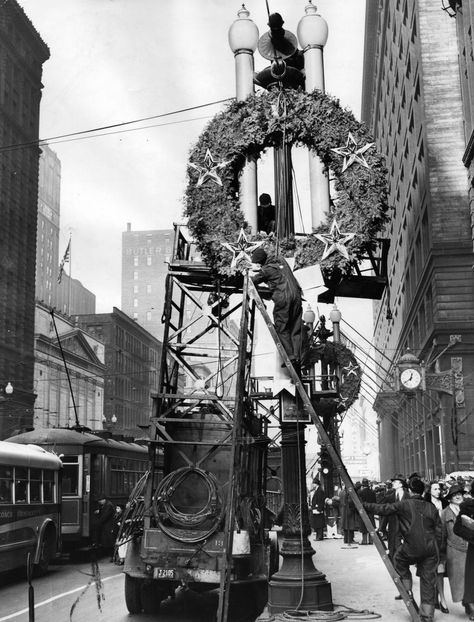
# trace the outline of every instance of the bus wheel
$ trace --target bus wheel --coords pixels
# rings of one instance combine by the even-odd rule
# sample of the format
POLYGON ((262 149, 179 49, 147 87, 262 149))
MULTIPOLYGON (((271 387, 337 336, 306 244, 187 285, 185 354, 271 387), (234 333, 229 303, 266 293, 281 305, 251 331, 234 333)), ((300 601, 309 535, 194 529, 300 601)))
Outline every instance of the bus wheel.
POLYGON ((48 570, 49 565, 52 555, 52 543, 49 534, 45 533, 41 543, 39 558, 37 563, 35 566, 35 576, 42 576, 46 574, 48 570))
POLYGON ((154 582, 143 583, 142 587, 141 596, 142 601, 143 611, 148 614, 154 614, 158 612, 160 607, 161 602, 165 597, 164 593, 160 588, 157 582, 153 581, 154 582))
POLYGON ((130 614, 140 613, 142 609, 141 589, 142 585, 142 580, 125 574, 125 598, 126 606, 130 614))

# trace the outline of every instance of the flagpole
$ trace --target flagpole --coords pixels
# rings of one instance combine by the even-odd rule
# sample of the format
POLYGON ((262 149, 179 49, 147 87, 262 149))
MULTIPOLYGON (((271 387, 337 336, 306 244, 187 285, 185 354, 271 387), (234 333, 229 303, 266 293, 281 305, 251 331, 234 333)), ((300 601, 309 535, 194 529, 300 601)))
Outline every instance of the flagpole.
POLYGON ((69 274, 68 295, 68 305, 67 307, 68 311, 68 315, 71 315, 70 311, 71 297, 71 283, 72 261, 71 242, 72 236, 72 232, 70 232, 69 243, 68 245, 69 249, 69 274))

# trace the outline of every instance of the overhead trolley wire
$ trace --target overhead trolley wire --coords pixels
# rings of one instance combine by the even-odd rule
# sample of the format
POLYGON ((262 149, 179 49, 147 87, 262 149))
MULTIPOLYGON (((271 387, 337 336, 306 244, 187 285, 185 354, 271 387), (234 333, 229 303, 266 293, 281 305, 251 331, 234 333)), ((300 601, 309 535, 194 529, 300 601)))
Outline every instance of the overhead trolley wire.
POLYGON ((37 146, 50 142, 59 140, 71 138, 78 137, 85 137, 89 134, 106 130, 113 129, 152 120, 192 111, 228 102, 234 99, 233 97, 219 100, 164 113, 159 114, 128 121, 121 122, 78 131, 37 140, 11 144, 0 147, 0 153, 16 149, 37 146))

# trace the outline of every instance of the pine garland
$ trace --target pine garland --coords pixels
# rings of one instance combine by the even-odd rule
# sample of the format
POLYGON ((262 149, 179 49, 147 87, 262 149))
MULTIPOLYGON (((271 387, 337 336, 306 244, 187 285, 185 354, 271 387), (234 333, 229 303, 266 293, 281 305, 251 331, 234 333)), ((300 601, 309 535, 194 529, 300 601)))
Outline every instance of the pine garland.
POLYGON ((350 407, 355 401, 359 394, 361 385, 362 371, 353 352, 344 344, 327 341, 311 347, 309 351, 308 360, 312 365, 321 361, 333 369, 337 366, 340 368, 342 377, 339 387, 339 399, 335 399, 321 398, 318 403, 318 413, 321 415, 323 410, 330 409, 334 412, 334 407, 337 412, 342 412, 350 407))
POLYGON ((315 232, 328 232, 332 221, 336 218, 341 231, 357 233, 346 246, 349 253, 349 261, 340 253, 333 253, 321 261, 324 245, 311 234, 303 238, 280 240, 281 247, 286 254, 295 254, 295 267, 304 267, 320 263, 327 274, 350 274, 352 262, 362 259, 368 249, 374 250, 377 236, 389 219, 387 197, 386 171, 382 157, 373 147, 364 153, 369 169, 356 163, 342 172, 343 158, 330 150, 345 145, 350 131, 359 146, 373 141, 365 126, 356 120, 351 112, 342 108, 338 101, 319 91, 308 93, 298 90, 285 90, 282 95, 274 91, 266 91, 250 97, 244 102, 233 101, 226 110, 216 115, 204 130, 190 154, 188 165, 188 182, 185 194, 185 214, 188 218, 188 225, 208 266, 218 275, 230 275, 235 271, 231 267, 231 253, 222 248, 222 241, 234 242, 241 228, 247 229, 245 218, 239 206, 238 193, 239 176, 246 158, 252 156, 259 158, 265 149, 279 145, 284 137, 287 144, 306 147, 319 156, 335 178, 337 201, 331 214, 326 215, 327 220, 315 232), (216 162, 229 161, 228 165, 218 171, 222 186, 209 180, 197 187, 198 173, 189 163, 202 165, 208 148, 216 162), (278 115, 274 110, 283 102, 282 112, 278 115))

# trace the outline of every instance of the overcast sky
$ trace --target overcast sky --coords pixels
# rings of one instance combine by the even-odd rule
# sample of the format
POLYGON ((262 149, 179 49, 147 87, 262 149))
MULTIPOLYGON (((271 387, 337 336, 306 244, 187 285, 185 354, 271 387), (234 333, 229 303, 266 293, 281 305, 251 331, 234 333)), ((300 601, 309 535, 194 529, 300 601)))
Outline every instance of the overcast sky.
MULTIPOLYGON (((52 57, 44 64, 40 135, 43 139, 194 107, 234 96, 234 59, 227 42, 228 28, 236 17, 242 2, 223 0, 18 0, 50 49, 52 57)), ((72 274, 97 295, 97 312, 109 312, 114 305, 120 307, 121 235, 129 221, 135 230, 169 228, 180 218, 188 152, 207 122, 220 108, 213 106, 161 119, 135 124, 107 136, 50 143, 62 163, 60 256, 72 231, 72 274)), ((359 117, 361 90, 365 0, 322 0, 316 4, 329 26, 329 38, 325 51, 326 91, 337 97, 359 117)), ((280 12, 285 20, 285 27, 295 33, 308 0, 269 0, 270 10, 280 12)), ((246 5, 262 35, 267 29, 266 0, 247 0, 246 5)), ((261 69, 269 63, 256 54, 256 68, 261 69)))

